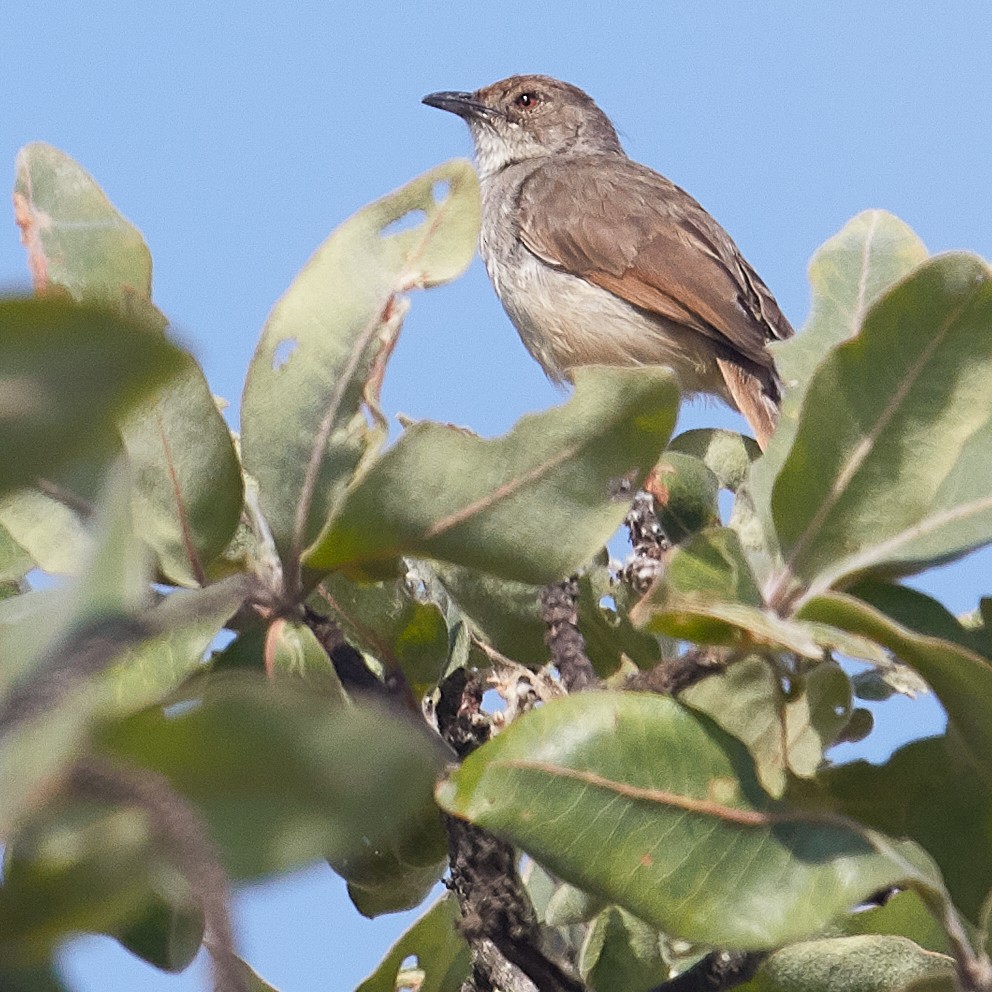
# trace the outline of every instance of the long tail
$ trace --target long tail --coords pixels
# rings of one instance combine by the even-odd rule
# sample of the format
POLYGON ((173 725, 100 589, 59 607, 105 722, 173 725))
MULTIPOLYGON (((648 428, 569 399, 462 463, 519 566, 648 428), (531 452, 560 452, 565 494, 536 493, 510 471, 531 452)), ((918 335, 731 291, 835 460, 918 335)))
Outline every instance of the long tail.
POLYGON ((748 422, 755 434, 758 445, 764 451, 776 427, 779 411, 779 396, 778 385, 773 372, 769 373, 767 382, 758 376, 729 360, 718 358, 717 362, 733 402, 748 422))

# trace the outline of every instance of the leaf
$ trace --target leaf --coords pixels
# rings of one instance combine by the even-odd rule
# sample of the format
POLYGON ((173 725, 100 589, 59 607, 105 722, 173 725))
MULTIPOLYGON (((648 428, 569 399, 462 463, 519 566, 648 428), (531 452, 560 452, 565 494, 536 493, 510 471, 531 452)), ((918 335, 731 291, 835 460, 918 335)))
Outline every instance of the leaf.
POLYGON ((372 656, 388 671, 402 671, 418 697, 436 684, 444 673, 449 647, 449 633, 444 618, 436 604, 416 601, 406 589, 402 579, 372 584, 353 583, 342 576, 333 574, 326 577, 310 599, 315 608, 328 615, 339 625, 351 644, 372 656))
POLYGON ((857 335, 868 311, 888 289, 926 261, 927 250, 916 234, 901 220, 888 212, 875 209, 859 214, 819 248, 810 262, 809 275, 812 291, 812 308, 810 317, 801 334, 772 346, 777 368, 791 394, 808 384, 821 360, 834 346, 857 335))
POLYGON ((14 195, 15 219, 20 227, 36 292, 62 286, 76 299, 115 301, 125 292, 142 299, 151 297, 151 257, 139 231, 115 209, 90 174, 62 151, 38 141, 23 147, 17 155, 14 195))
POLYGON ((895 892, 883 905, 855 911, 837 919, 827 935, 834 936, 848 936, 877 934, 906 937, 925 949, 942 954, 952 954, 952 947, 944 930, 918 894, 912 891, 895 892))
MULTIPOLYGON (((612 581, 607 561, 596 561, 579 575, 578 626, 585 642, 586 653, 598 675, 603 678, 609 678, 630 662, 642 669, 652 669, 662 658, 662 646, 658 637, 636 629, 629 619, 630 603, 635 596, 626 584, 612 581)), ((540 628, 542 639, 542 661, 546 661, 548 654, 542 638, 548 627, 541 621, 540 628)))
POLYGON ((724 671, 708 677, 679 694, 680 701, 705 714, 746 745, 755 763, 756 774, 762 786, 771 796, 782 797, 789 772, 802 777, 812 777, 820 766, 825 750, 835 741, 851 717, 851 685, 839 666, 826 662, 818 664, 804 677, 795 679, 792 693, 786 697, 778 675, 765 659, 751 657, 731 665, 724 671))
MULTIPOLYGON (((771 346, 777 368, 786 385, 778 427, 769 448, 752 473, 751 487, 757 506, 766 511, 770 504, 772 486, 791 448, 809 382, 820 363, 835 346, 857 335, 868 311, 887 290, 926 260, 927 252, 919 238, 899 219, 885 211, 871 210, 857 215, 815 252, 809 267, 813 311, 802 332, 787 341, 771 346)), ((770 517, 765 523, 772 529, 770 517)))
POLYGON ((91 536, 79 514, 68 506, 35 490, 25 489, 0 500, 0 523, 25 550, 42 570, 57 575, 78 575, 85 562, 91 546, 91 536))
POLYGON ((631 611, 631 620, 645 630, 698 643, 726 645, 742 651, 781 647, 806 657, 820 659, 825 652, 809 628, 764 608, 760 592, 735 532, 727 528, 711 528, 695 535, 666 555, 664 573, 631 611))
POLYGON ((486 441, 455 428, 427 422, 415 424, 350 488, 338 513, 306 555, 307 567, 369 578, 395 567, 395 558, 405 554, 448 561, 523 582, 544 584, 561 579, 588 561, 621 523, 633 492, 658 458, 674 422, 679 393, 671 373, 664 369, 587 367, 576 371, 574 396, 564 406, 523 418, 506 436, 486 441))
POLYGON ((630 914, 613 906, 603 911, 591 924, 579 956, 579 970, 587 984, 596 992, 647 992, 661 984, 668 976, 669 969, 662 956, 658 933, 630 914))
POLYGON ((953 737, 945 736, 915 741, 897 750, 883 766, 860 761, 824 770, 818 778, 830 796, 831 807, 892 835, 910 837, 926 849, 939 865, 954 904, 973 922, 979 923, 983 903, 992 887, 992 866, 986 854, 992 847, 992 788, 976 776, 964 752, 953 737))
POLYGON ((437 901, 392 947, 378 968, 358 988, 355 992, 396 992, 405 985, 421 992, 458 992, 471 970, 471 957, 468 945, 457 928, 459 913, 456 899, 449 893, 437 901), (410 979, 402 983, 399 977, 405 973, 410 979), (413 957, 417 960, 415 964, 407 966, 406 962, 413 957))
POLYGON ((171 906, 156 900, 145 915, 136 919, 133 914, 126 920, 120 931, 112 935, 130 952, 162 970, 177 973, 189 966, 200 950, 203 940, 203 916, 197 906, 171 906))
POLYGON ((263 876, 325 858, 335 861, 357 857, 369 848, 385 845, 415 829, 426 847, 428 836, 442 836, 430 790, 448 755, 422 725, 402 715, 362 701, 348 707, 328 707, 325 699, 278 684, 231 676, 226 680, 217 679, 202 704, 170 716, 149 710, 105 729, 100 746, 118 757, 166 775, 176 789, 200 806, 230 874, 239 879, 263 876))
POLYGON ((807 601, 797 614, 801 618, 821 621, 872 639, 892 651, 900 660, 914 668, 931 686, 946 710, 950 723, 960 735, 960 746, 986 784, 992 784, 992 666, 988 661, 960 646, 938 638, 916 633, 894 621, 878 610, 848 595, 837 593, 828 593, 807 601))
POLYGON ((0 888, 0 954, 4 959, 37 960, 49 953, 68 936, 79 931, 103 933, 119 937, 128 948, 162 969, 179 972, 195 957, 202 939, 203 922, 185 880, 161 853, 143 814, 133 809, 117 809, 56 799, 21 832, 8 852, 4 867, 4 883, 0 888))
POLYGON ((249 370, 242 403, 242 449, 245 467, 258 481, 261 506, 284 560, 295 570, 302 552, 329 518, 364 454, 379 442, 360 414, 363 401, 375 402, 377 376, 395 341, 407 305, 395 297, 414 287, 431 286, 455 278, 467 267, 475 248, 479 222, 478 181, 467 161, 457 160, 441 165, 357 213, 335 230, 304 267, 270 315, 249 370), (394 234, 390 230, 398 220, 423 213, 422 222, 394 234))
POLYGON ((847 594, 866 603, 901 625, 925 636, 929 636, 952 642, 980 654, 973 631, 966 628, 943 604, 920 591, 900 584, 874 579, 868 579, 852 585, 846 590, 847 594))
POLYGON ((846 820, 809 814, 771 800, 758 786, 749 757, 740 743, 670 699, 646 694, 596 692, 554 700, 522 717, 471 755, 437 787, 440 806, 516 844, 564 880, 619 905, 651 925, 675 937, 722 947, 753 949, 776 946, 818 931, 833 917, 881 887, 932 872, 915 848, 889 843, 846 820))
POLYGON ((443 562, 432 562, 431 566, 460 612, 468 621, 474 634, 500 653, 524 665, 538 667, 548 662, 549 654, 544 638, 547 628, 541 617, 540 604, 541 586, 498 577, 479 570, 443 562))
MULTIPOLYGON (((136 471, 135 518, 143 538, 158 553, 161 571, 172 581, 189 585, 204 584, 206 565, 226 547, 238 523, 242 497, 241 470, 231 439, 201 370, 191 362, 182 376, 158 392, 150 408, 133 411, 123 426, 125 444, 136 471)), ((126 315, 139 313, 160 329, 166 321, 151 305, 151 257, 139 231, 119 214, 93 179, 67 155, 47 145, 35 144, 21 150, 14 201, 33 273, 45 275, 36 281, 36 291, 61 287, 77 300, 104 301, 126 315)))
POLYGON ((736 492, 746 482, 752 463, 762 454, 755 441, 736 432, 720 429, 695 429, 684 432, 671 440, 667 451, 690 455, 702 460, 716 477, 721 487, 736 492))
POLYGON ((33 558, 15 540, 6 528, 0 525, 0 583, 17 585, 34 566, 33 558))
POLYGON ((21 596, 0 604, 0 651, 7 660, 0 699, 0 776, 5 784, 5 801, 0 810, 0 838, 9 838, 19 822, 47 797, 69 765, 75 761, 96 719, 123 714, 160 701, 200 665, 207 646, 247 593, 244 577, 236 577, 202 591, 177 591, 153 609, 145 609, 149 578, 141 572, 142 557, 131 528, 129 491, 116 476, 104 499, 89 562, 77 582, 69 588, 21 596))
POLYGON ((246 992, 278 992, 275 987, 271 985, 261 978, 247 963, 238 958, 237 964, 241 973, 241 978, 245 985, 246 992))
POLYGON ((22 968, 8 962, 0 962, 0 986, 7 992, 70 992, 58 975, 53 963, 49 961, 42 964, 27 966, 22 968))
POLYGON ((951 253, 928 262, 876 304, 866 316, 860 335, 836 348, 818 367, 808 391, 793 446, 772 489, 772 512, 784 555, 785 572, 776 585, 782 591, 793 577, 819 591, 870 571, 887 575, 910 573, 952 559, 992 539, 992 498, 986 469, 992 457, 992 394, 986 386, 992 367, 992 281, 986 263, 972 256, 951 253))
POLYGON ((677 543, 707 527, 718 525, 720 521, 718 503, 719 482, 716 476, 702 460, 694 456, 668 450, 649 475, 646 487, 653 497, 658 521, 670 542, 677 543))
POLYGON ((31 484, 82 454, 104 448, 113 442, 116 421, 124 412, 174 376, 191 368, 189 357, 142 322, 117 315, 109 310, 50 299, 8 299, 0 301, 0 494, 31 484))
POLYGON ((122 423, 123 441, 135 473, 134 515, 139 534, 156 553, 161 572, 172 582, 185 585, 206 585, 209 566, 225 549, 237 529, 243 501, 243 485, 240 465, 228 430, 199 367, 193 367, 159 392, 148 406, 136 411, 122 423))
POLYGON ((954 975, 954 962, 952 958, 924 950, 904 937, 871 935, 824 939, 799 943, 779 950, 766 960, 752 980, 737 987, 743 992, 890 992, 916 979, 950 977, 954 975))
POLYGON ((330 707, 347 705, 349 700, 329 656, 312 630, 302 621, 279 618, 270 623, 265 637, 264 654, 265 668, 270 677, 278 679, 292 679, 299 684, 306 684, 309 690, 322 696, 330 707))

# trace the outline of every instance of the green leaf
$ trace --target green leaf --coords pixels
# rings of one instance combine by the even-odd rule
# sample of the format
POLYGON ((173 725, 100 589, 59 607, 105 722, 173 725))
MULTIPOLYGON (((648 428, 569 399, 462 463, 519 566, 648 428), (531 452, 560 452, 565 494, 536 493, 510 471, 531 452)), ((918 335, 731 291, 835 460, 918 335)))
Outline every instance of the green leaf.
POLYGON ((6 528, 0 525, 0 583, 17 586, 24 577, 35 565, 34 561, 25 549, 18 544, 6 528))
POLYGON ((105 448, 101 441, 100 449, 55 470, 42 484, 50 495, 37 489, 23 489, 0 500, 0 520, 5 528, 41 569, 52 574, 78 576, 91 554, 92 536, 87 526, 92 507, 97 504, 111 466, 120 460, 123 451, 117 438, 109 439, 105 448))
POLYGON ((983 260, 963 254, 948 254, 925 264, 868 311, 860 335, 836 348, 820 363, 808 390, 793 447, 773 486, 772 510, 787 569, 776 585, 783 592, 793 576, 818 591, 869 571, 888 575, 913 572, 960 555, 992 539, 992 498, 987 469, 992 457, 992 392, 987 388, 992 362, 992 278, 983 260))
MULTIPOLYGON (((605 555, 603 560, 597 560, 579 576, 578 627, 585 641, 586 653, 599 677, 608 678, 618 672, 624 663, 632 662, 641 669, 651 669, 661 660, 662 646, 658 637, 636 629, 629 618, 630 603, 636 597, 626 584, 612 581, 605 555)), ((548 653, 542 638, 548 628, 542 621, 540 627, 543 648, 542 663, 547 660, 548 653)))
POLYGON ((944 930, 919 895, 913 891, 902 891, 890 896, 883 905, 855 911, 838 918, 825 936, 848 936, 878 934, 905 937, 927 950, 942 954, 952 954, 952 947, 944 930))
POLYGON ((366 703, 329 708, 324 698, 279 685, 230 676, 230 681, 216 680, 203 704, 173 716, 149 710, 105 729, 101 746, 120 757, 168 776, 175 788, 200 806, 230 873, 237 878, 251 878, 291 869, 323 857, 338 861, 359 857, 367 849, 391 844, 414 829, 421 838, 442 833, 431 798, 432 783, 449 756, 423 726, 400 714, 366 703))
MULTIPOLYGON (((756 465, 751 480, 751 488, 757 505, 767 518, 773 484, 793 444, 796 428, 809 382, 819 364, 835 346, 857 335, 868 311, 886 290, 926 260, 927 252, 917 236, 901 220, 881 210, 871 210, 858 215, 815 253, 809 267, 812 296, 812 313, 803 331, 787 341, 771 346, 778 370, 786 385, 778 427, 765 455, 756 465)), ((765 523, 771 529, 770 517, 765 523)))
POLYGON ((747 480, 752 463, 762 454, 756 442, 735 432, 721 429, 694 429, 683 433, 673 438, 668 447, 668 451, 690 455, 702 460, 718 480, 720 487, 736 492, 747 480))
POLYGON ((927 250, 916 234, 900 218, 878 209, 863 212, 855 217, 816 251, 809 265, 809 278, 812 290, 812 307, 809 319, 800 334, 772 346, 777 368, 791 394, 800 394, 829 350, 857 334, 868 311, 889 288, 927 260, 927 250))
POLYGON ((378 968, 358 988, 355 992, 393 992, 404 987, 416 988, 420 992, 458 992, 471 970, 471 957, 468 945, 457 928, 460 915, 455 898, 449 894, 437 901, 392 947, 378 968), (403 966, 410 958, 416 958, 416 963, 408 967, 403 966))
POLYGON ((151 257, 139 231, 117 211, 89 173, 65 153, 39 141, 23 147, 17 155, 14 195, 15 218, 21 229, 36 292, 60 285, 75 298, 116 303, 124 293, 147 299, 151 292, 151 257))
POLYGON ((131 914, 117 933, 112 934, 127 950, 161 970, 177 973, 182 971, 191 964, 201 948, 204 933, 202 912, 195 906, 173 906, 155 899, 146 913, 138 919, 131 914))
POLYGON ((304 267, 270 315, 249 370, 242 403, 242 448, 245 467, 258 481, 262 508, 283 557, 294 570, 302 553, 331 515, 362 456, 379 442, 378 432, 371 434, 360 411, 365 401, 376 411, 377 378, 395 342, 407 306, 396 294, 454 279, 467 267, 475 248, 479 222, 478 181, 467 161, 457 160, 438 167, 358 212, 334 231, 304 267), (400 219, 423 215, 422 222, 393 234, 390 230, 400 219))
POLYGON ((0 986, 7 992, 70 992, 58 975, 53 963, 49 961, 42 964, 27 966, 22 968, 7 962, 0 962, 0 986))
POLYGON ((959 734, 962 755, 966 754, 986 784, 992 784, 992 665, 980 656, 948 641, 918 633, 899 624, 878 610, 848 595, 837 593, 828 593, 807 601, 798 612, 799 617, 823 622, 870 638, 892 651, 900 660, 914 668, 931 686, 946 710, 950 723, 959 734))
POLYGON ((190 368, 190 357, 142 322, 117 315, 105 309, 50 299, 8 299, 0 301, 0 495, 33 483, 79 455, 100 450, 113 442, 116 421, 124 412, 174 376, 190 368))
POLYGON ((628 508, 630 496, 653 466, 673 427, 679 394, 671 373, 664 369, 590 367, 577 370, 575 394, 566 405, 524 418, 505 436, 487 441, 452 427, 426 422, 415 424, 349 490, 338 514, 307 553, 307 567, 370 576, 395 567, 395 558, 407 554, 453 562, 523 582, 544 584, 561 579, 588 561, 620 524, 628 508))
POLYGON ((851 717, 851 685, 839 666, 826 662, 818 664, 803 677, 794 679, 793 692, 786 696, 779 677, 769 662, 756 656, 731 665, 724 671, 704 679, 680 694, 680 701, 707 715, 746 745, 755 763, 756 772, 763 788, 773 796, 782 797, 789 772, 802 777, 812 777, 820 766, 825 750, 835 741, 851 717))
POLYGON ((278 992, 278 990, 260 977, 247 963, 240 959, 237 962, 241 975, 242 982, 244 983, 246 992, 278 992))
POLYGON ((541 617, 540 602, 541 586, 498 577, 479 570, 443 562, 432 562, 431 567, 460 612, 470 623, 473 633, 502 654, 525 665, 539 667, 549 660, 548 650, 544 639, 547 629, 541 617))
POLYGON ((952 642, 978 653, 973 632, 965 627, 942 603, 920 591, 897 583, 873 579, 868 579, 854 584, 847 588, 847 594, 864 602, 903 626, 925 636, 929 636, 952 642))
POLYGON ((597 692, 552 701, 522 717, 474 753, 437 788, 442 807, 518 845, 561 878, 622 907, 671 936, 721 947, 751 949, 777 946, 820 930, 830 919, 880 888, 933 871, 915 847, 890 843, 848 821, 809 813, 772 801, 758 786, 749 756, 740 743, 670 699, 646 694, 597 692))
POLYGON ((437 683, 444 673, 449 647, 449 635, 445 620, 436 604, 414 600, 403 579, 371 584, 354 583, 340 575, 328 575, 310 599, 313 607, 330 616, 341 628, 352 645, 370 655, 388 671, 402 671, 418 697, 437 683))
POLYGON ((980 922, 981 907, 992 888, 992 867, 986 853, 992 848, 992 788, 976 776, 956 739, 950 736, 914 741, 895 752, 888 762, 879 766, 860 761, 825 770, 818 777, 830 795, 831 807, 892 835, 910 837, 926 849, 940 867, 953 902, 974 923, 980 922))
POLYGON ((7 660, 0 696, 0 774, 5 784, 5 801, 0 810, 0 837, 9 837, 18 823, 45 799, 82 748, 96 719, 127 713, 161 700, 201 664, 205 648, 246 596, 245 580, 239 576, 201 591, 181 591, 167 597, 153 609, 146 609, 147 577, 140 572, 142 558, 131 528, 129 492, 115 479, 105 498, 90 559, 79 580, 68 589, 29 594, 0 603, 0 652, 7 660))
POLYGON ((825 652, 811 629, 764 608, 761 594, 735 531, 728 528, 711 528, 695 535, 667 555, 664 574, 630 612, 633 623, 655 633, 698 643, 731 646, 741 651, 783 648, 813 659, 820 659, 825 652))
POLYGON ((586 983, 596 992, 647 992, 662 983, 668 976, 668 967, 662 956, 658 933, 637 918, 616 907, 609 907, 593 921, 579 955, 579 970, 586 983))
POLYGON ((542 922, 553 927, 560 927, 589 922, 606 908, 602 899, 566 883, 560 883, 554 889, 544 909, 542 922))
POLYGON ((904 937, 871 935, 824 939, 800 943, 779 950, 764 963, 751 981, 737 987, 742 992, 891 992, 916 979, 950 977, 954 975, 954 959, 925 950, 904 937))
POLYGON ((346 706, 349 700, 329 656, 312 630, 302 621, 280 618, 270 624, 265 637, 264 652, 265 667, 270 676, 279 679, 291 679, 306 685, 310 690, 323 696, 326 703, 332 706, 346 706))
POLYGON ((139 535, 156 552, 160 571, 175 584, 205 585, 210 565, 228 545, 238 525, 243 501, 243 486, 240 466, 230 435, 201 370, 194 366, 158 393, 148 406, 136 411, 122 423, 124 444, 135 475, 134 514, 139 535))
POLYGON ((668 450, 652 471, 647 487, 653 495, 657 517, 664 533, 672 543, 677 543, 705 528, 720 524, 718 497, 720 484, 716 476, 704 462, 695 456, 668 450))
POLYGON ((40 960, 71 934, 82 931, 103 933, 118 937, 131 950, 157 966, 172 971, 182 970, 195 956, 202 940, 203 922, 186 881, 160 851, 143 813, 130 808, 112 810, 89 803, 68 804, 57 799, 21 832, 8 852, 4 867, 4 883, 0 888, 0 955, 6 960, 40 960))

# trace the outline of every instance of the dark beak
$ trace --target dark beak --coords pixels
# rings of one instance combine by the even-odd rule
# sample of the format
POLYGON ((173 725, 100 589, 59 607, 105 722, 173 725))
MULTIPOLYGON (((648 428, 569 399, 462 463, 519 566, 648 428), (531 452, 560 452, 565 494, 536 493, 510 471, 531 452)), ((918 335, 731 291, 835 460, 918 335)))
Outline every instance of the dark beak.
POLYGON ((442 91, 429 94, 422 99, 423 104, 453 113, 467 120, 475 118, 482 118, 497 115, 496 111, 478 101, 472 93, 457 91, 442 91))

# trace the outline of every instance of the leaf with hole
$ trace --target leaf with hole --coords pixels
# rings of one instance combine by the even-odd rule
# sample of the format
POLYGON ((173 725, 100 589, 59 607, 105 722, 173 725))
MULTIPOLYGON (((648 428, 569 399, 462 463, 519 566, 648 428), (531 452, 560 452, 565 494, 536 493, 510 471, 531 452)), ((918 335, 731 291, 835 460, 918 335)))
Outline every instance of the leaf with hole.
POLYGON ((469 162, 457 160, 439 166, 362 210, 339 226, 309 260, 270 314, 249 370, 242 402, 242 449, 245 467, 258 480, 260 504, 282 555, 295 568, 302 552, 329 519, 362 458, 381 442, 382 427, 370 429, 361 410, 366 402, 380 419, 375 404, 382 367, 395 342, 407 304, 399 295, 412 288, 432 286, 456 277, 466 268, 475 249, 479 222, 478 181, 469 162), (391 233, 395 221, 422 210, 422 222, 391 233))
POLYGON ((378 968, 358 988, 355 992, 394 992, 405 987, 422 992, 458 992, 471 972, 471 955, 468 945, 458 929, 459 912, 456 899, 449 893, 436 902, 392 947, 378 968))

